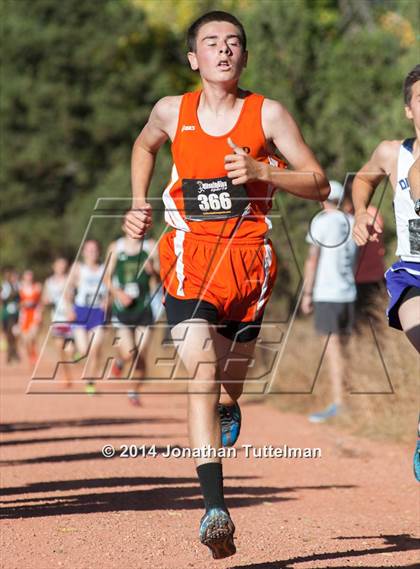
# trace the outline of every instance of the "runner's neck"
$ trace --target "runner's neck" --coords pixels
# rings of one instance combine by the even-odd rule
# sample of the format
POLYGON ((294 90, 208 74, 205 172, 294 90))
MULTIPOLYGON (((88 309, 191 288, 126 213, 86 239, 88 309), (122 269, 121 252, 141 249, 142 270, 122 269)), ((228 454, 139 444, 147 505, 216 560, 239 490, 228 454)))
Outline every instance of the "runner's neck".
POLYGON ((84 261, 84 265, 90 269, 94 271, 98 270, 100 268, 100 264, 97 262, 92 263, 91 261, 84 261))
POLYGON ((420 156, 420 130, 416 128, 415 127, 416 134, 416 138, 413 145, 413 156, 415 160, 420 156))
POLYGON ((223 84, 216 84, 203 81, 203 87, 200 99, 198 111, 209 112, 219 117, 220 116, 227 115, 233 111, 237 105, 238 99, 244 99, 246 92, 238 87, 237 82, 231 88, 223 84))

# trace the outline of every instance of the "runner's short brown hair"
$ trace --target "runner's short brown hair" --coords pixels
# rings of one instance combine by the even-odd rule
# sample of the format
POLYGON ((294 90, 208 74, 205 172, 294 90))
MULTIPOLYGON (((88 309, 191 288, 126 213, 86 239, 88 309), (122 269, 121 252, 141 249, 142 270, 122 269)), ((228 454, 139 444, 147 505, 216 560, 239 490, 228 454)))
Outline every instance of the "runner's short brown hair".
POLYGON ((420 80, 420 64, 417 64, 408 74, 404 81, 403 89, 405 106, 410 106, 412 95, 412 87, 416 82, 420 80))
POLYGON ((187 46, 189 52, 196 52, 196 41, 199 29, 204 25, 211 22, 228 22, 234 25, 239 30, 239 38, 243 49, 245 52, 247 41, 246 34, 243 26, 237 18, 228 12, 220 11, 211 11, 201 16, 190 25, 187 32, 187 46))

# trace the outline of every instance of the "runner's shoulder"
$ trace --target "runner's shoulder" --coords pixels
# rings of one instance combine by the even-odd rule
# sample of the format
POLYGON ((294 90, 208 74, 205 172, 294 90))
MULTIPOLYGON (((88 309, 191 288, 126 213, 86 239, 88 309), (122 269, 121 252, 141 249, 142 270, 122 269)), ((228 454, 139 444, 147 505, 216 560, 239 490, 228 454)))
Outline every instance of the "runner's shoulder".
POLYGON ((119 240, 115 240, 111 242, 110 242, 107 249, 107 256, 111 254, 112 253, 114 253, 117 245, 117 241, 119 240))
POLYGON ((71 281, 72 281, 74 285, 74 281, 77 281, 80 277, 81 271, 83 264, 81 261, 75 261, 72 265, 69 272, 71 281))
POLYGON ((382 140, 375 149, 372 155, 373 159, 381 164, 386 165, 397 158, 400 148, 402 140, 382 140))
POLYGON ((278 134, 279 127, 285 135, 288 133, 290 128, 294 126, 294 120, 292 116, 285 106, 281 102, 272 99, 264 98, 261 114, 262 125, 267 138, 273 138, 275 134, 278 134))
POLYGON ((182 94, 177 96, 168 96, 164 97, 157 101, 157 102, 153 108, 151 116, 161 124, 166 124, 174 120, 178 115, 182 99, 182 94))
POLYGON ((279 101, 267 98, 264 99, 262 107, 262 112, 263 118, 266 118, 268 120, 280 120, 289 114, 285 106, 281 103, 279 101))

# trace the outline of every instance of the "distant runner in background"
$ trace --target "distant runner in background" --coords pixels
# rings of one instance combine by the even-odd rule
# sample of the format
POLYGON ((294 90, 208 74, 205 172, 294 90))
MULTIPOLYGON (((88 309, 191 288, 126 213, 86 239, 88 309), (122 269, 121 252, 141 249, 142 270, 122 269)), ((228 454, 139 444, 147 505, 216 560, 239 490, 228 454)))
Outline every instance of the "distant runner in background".
POLYGON ((154 239, 146 234, 143 241, 143 251, 148 254, 148 258, 152 262, 153 268, 153 275, 150 282, 151 288, 151 304, 150 304, 153 316, 154 322, 157 322, 165 312, 163 301, 163 286, 160 277, 159 244, 154 239))
MULTIPOLYGON (((52 334, 55 341, 55 345, 57 349, 58 361, 63 361, 67 360, 65 349, 69 340, 73 339, 72 329, 67 317, 66 303, 64 297, 64 289, 68 280, 68 260, 62 257, 58 257, 52 264, 53 274, 45 280, 43 291, 43 304, 51 309, 52 334)), ((65 375, 65 383, 68 388, 71 384, 71 378, 69 372, 68 366, 64 365, 62 368, 65 375)))
POLYGON ((303 314, 309 314, 314 310, 316 333, 328 338, 325 355, 332 388, 333 402, 324 410, 309 416, 310 422, 323 422, 334 417, 341 412, 343 403, 343 387, 346 377, 346 361, 344 348, 353 330, 356 297, 357 293, 354 275, 357 248, 351 237, 353 218, 350 214, 338 210, 337 206, 343 199, 344 187, 338 181, 330 181, 331 192, 325 204, 325 209, 313 219, 306 240, 310 245, 304 269, 304 288, 301 307, 303 314))
POLYGON ((116 335, 120 340, 119 348, 120 357, 114 361, 111 371, 111 377, 122 377, 124 367, 128 367, 124 376, 132 379, 134 372, 137 380, 135 387, 128 392, 129 400, 133 405, 140 405, 138 390, 146 369, 146 357, 151 337, 150 325, 154 323, 154 317, 151 304, 152 300, 151 292, 159 280, 159 275, 154 266, 152 259, 149 255, 151 249, 146 240, 136 240, 125 236, 110 244, 107 255, 109 260, 106 283, 113 298, 112 313, 112 323, 117 330, 116 335))
POLYGON ((104 277, 105 267, 100 261, 100 247, 98 241, 89 238, 84 244, 82 251, 82 262, 76 262, 70 272, 69 284, 66 288, 66 301, 71 304, 68 308, 68 318, 71 323, 77 350, 82 358, 88 355, 89 369, 85 369, 85 375, 91 373, 92 377, 86 382, 86 392, 93 395, 96 391, 94 378, 98 370, 101 346, 103 342, 104 334, 102 327, 105 321, 105 315, 107 303, 107 290, 103 281, 104 277))
POLYGON ((20 358, 17 349, 16 329, 19 316, 19 304, 20 300, 19 291, 19 279, 17 271, 12 268, 5 268, 3 275, 3 279, 1 285, 0 300, 1 298, 1 313, 2 327, 7 345, 7 363, 11 363, 14 361, 19 362, 20 358))
POLYGON ((38 355, 37 350, 37 342, 42 316, 42 305, 41 301, 42 291, 42 286, 39 282, 35 282, 33 270, 24 270, 19 288, 20 307, 19 316, 19 330, 22 341, 30 363, 32 366, 36 363, 38 355))

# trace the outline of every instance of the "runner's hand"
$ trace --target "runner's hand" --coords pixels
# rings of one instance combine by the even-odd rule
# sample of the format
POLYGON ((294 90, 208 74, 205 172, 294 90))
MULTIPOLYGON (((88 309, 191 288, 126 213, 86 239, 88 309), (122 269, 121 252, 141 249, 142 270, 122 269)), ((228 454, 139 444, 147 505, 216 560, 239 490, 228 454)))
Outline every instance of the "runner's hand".
POLYGON ((130 296, 124 291, 120 289, 116 290, 114 290, 114 294, 115 296, 118 300, 125 308, 130 306, 133 302, 134 299, 130 296))
POLYGON ((308 315, 312 313, 313 309, 313 304, 312 295, 310 294, 303 294, 301 302, 301 310, 303 314, 308 315))
POLYGON ((377 219, 375 219, 366 211, 358 213, 355 217, 352 235, 355 242, 358 246, 363 246, 369 241, 378 241, 378 234, 382 234, 382 228, 377 219))
POLYGON ((152 209, 150 204, 146 203, 138 208, 129 210, 124 217, 123 229, 128 236, 134 239, 139 239, 143 238, 145 234, 152 224, 152 209))
POLYGON ((228 143, 231 147, 234 153, 225 156, 225 168, 228 173, 228 177, 232 179, 232 185, 238 185, 263 179, 263 173, 267 165, 254 159, 247 154, 244 149, 234 143, 231 138, 228 138, 228 143))

